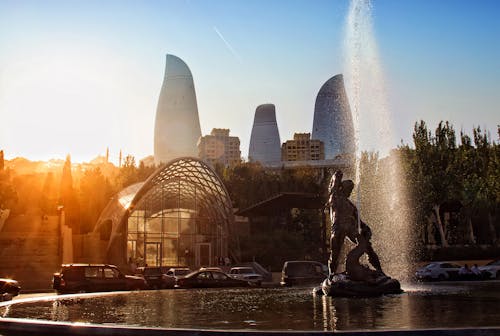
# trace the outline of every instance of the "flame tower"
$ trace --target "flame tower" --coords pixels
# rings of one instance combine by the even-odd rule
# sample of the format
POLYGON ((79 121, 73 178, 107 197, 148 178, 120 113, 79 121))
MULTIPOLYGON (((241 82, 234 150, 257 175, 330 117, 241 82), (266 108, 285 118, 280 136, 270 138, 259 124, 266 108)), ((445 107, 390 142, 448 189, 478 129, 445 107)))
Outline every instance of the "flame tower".
POLYGON ((259 162, 264 165, 268 163, 277 162, 281 161, 281 143, 276 119, 275 106, 272 104, 265 104, 257 106, 255 113, 251 135, 249 149, 249 161, 254 162, 259 162))
POLYGON ((197 142, 201 135, 201 131, 197 106, 196 96, 192 74, 189 68, 184 61, 174 55, 166 54, 166 65, 164 79, 159 98, 156 115, 154 139, 154 157, 157 164, 161 162, 165 163, 175 158, 186 156, 196 157, 198 153, 197 142))
POLYGON ((353 121, 348 99, 344 85, 343 74, 338 74, 325 82, 319 91, 316 99, 313 122, 312 139, 324 141, 325 159, 334 159, 337 155, 354 154, 356 149, 355 142, 353 121))

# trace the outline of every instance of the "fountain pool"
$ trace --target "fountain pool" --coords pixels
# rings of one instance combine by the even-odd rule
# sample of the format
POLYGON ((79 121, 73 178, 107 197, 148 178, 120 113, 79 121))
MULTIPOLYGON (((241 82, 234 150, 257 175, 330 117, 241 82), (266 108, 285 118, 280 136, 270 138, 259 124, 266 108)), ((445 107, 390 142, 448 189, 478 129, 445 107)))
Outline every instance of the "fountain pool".
POLYGON ((14 301, 0 305, 0 335, 10 335, 9 330, 12 321, 22 321, 28 319, 86 325, 159 328, 210 330, 283 331, 312 331, 319 332, 369 330, 407 330, 436 328, 445 329, 494 327, 488 331, 500 332, 500 281, 480 281, 476 282, 445 282, 429 284, 403 285, 405 292, 399 295, 391 295, 375 298, 335 298, 313 295, 311 287, 285 288, 259 288, 171 290, 123 292, 54 296, 14 301))

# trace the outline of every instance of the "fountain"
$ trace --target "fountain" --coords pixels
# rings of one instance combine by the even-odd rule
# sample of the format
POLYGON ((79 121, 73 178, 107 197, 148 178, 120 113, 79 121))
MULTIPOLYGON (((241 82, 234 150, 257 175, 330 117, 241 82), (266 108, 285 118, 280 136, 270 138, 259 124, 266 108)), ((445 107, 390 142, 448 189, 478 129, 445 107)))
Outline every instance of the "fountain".
POLYGON ((360 201, 356 204, 361 215, 370 225, 373 232, 373 243, 388 273, 400 279, 409 279, 408 265, 412 265, 412 254, 413 240, 410 232, 412 219, 407 202, 408 198, 405 191, 399 159, 395 151, 390 152, 394 142, 393 126, 388 102, 383 67, 379 54, 373 25, 372 4, 370 0, 351 0, 346 18, 344 46, 344 78, 353 116, 357 151, 357 168, 354 180, 357 186, 356 198, 360 201), (376 179, 369 173, 364 176, 366 162, 369 161, 370 156, 362 151, 378 151, 374 154, 376 167, 367 167, 376 171, 376 179), (396 234, 399 239, 392 239, 396 234))

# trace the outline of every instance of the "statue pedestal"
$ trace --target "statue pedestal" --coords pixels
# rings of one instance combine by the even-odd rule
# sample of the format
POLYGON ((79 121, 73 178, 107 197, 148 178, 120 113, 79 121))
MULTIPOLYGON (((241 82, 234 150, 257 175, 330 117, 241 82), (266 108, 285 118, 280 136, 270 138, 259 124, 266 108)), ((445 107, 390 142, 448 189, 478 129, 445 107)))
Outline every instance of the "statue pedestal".
POLYGON ((403 292, 401 289, 399 281, 384 275, 379 277, 376 281, 372 282, 362 281, 356 281, 350 280, 346 274, 340 273, 324 280, 321 285, 321 290, 324 295, 335 297, 371 297, 389 294, 399 294, 403 292))

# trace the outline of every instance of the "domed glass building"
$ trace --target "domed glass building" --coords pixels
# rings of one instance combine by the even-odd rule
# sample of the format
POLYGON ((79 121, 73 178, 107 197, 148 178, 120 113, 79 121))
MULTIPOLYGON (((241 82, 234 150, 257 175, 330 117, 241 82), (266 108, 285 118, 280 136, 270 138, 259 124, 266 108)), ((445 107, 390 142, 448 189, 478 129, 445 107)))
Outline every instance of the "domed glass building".
POLYGON ((234 219, 230 197, 222 182, 212 169, 201 160, 190 157, 183 157, 171 161, 160 168, 145 181, 125 188, 112 199, 102 213, 97 223, 96 232, 100 232, 103 239, 108 241, 105 254, 106 262, 123 265, 131 258, 140 264, 170 266, 184 266, 197 267, 215 264, 218 257, 229 256, 234 259, 239 259, 234 251, 238 251, 237 236, 232 234, 234 219))

